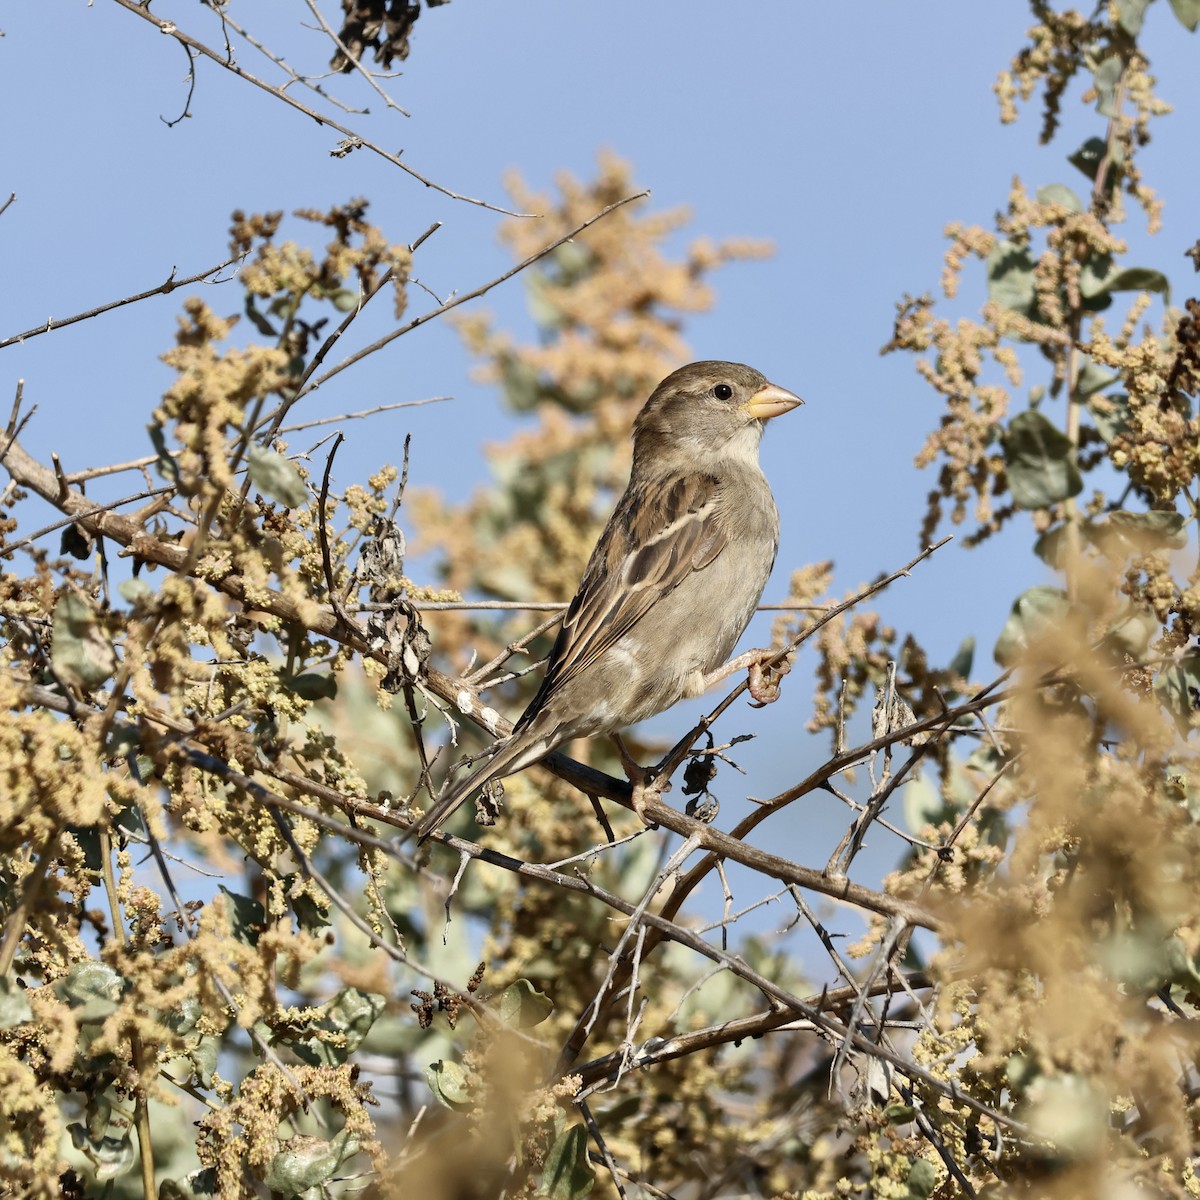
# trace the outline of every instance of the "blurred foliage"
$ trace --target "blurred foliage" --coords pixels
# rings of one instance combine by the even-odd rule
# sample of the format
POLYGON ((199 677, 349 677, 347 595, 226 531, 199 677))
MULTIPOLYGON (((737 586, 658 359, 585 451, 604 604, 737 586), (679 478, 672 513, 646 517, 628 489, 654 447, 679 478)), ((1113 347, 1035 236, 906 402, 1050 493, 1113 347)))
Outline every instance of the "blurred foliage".
MULTIPOLYGON (((503 819, 482 834, 464 818, 454 852, 393 841, 464 749, 467 718, 483 728, 527 699, 552 630, 531 637, 528 613, 422 612, 463 592, 516 602, 568 598, 628 468, 630 422, 654 384, 687 357, 685 319, 713 303, 712 272, 768 252, 755 241, 678 243, 686 215, 627 202, 570 236, 635 190, 628 166, 609 154, 590 183, 563 175, 550 195, 509 180, 515 204, 543 219, 505 221, 501 233, 517 261, 553 245, 523 276, 536 338, 525 344, 479 313, 459 318, 460 337, 520 428, 490 453, 494 479, 463 506, 405 490, 401 464, 337 491, 309 478, 310 455, 278 437, 331 343, 383 289, 405 312, 413 252, 368 222, 365 201, 295 215, 235 213, 231 248, 244 256, 242 313, 221 315, 189 298, 165 361, 175 376, 150 416, 148 457, 166 486, 133 513, 97 512, 71 479, 31 460, 9 430, 0 558, 0 701, 0 1188, 19 1196, 203 1197, 397 1195, 583 1198, 648 1185, 679 1197, 1197 1196, 1200 841, 1197 504, 1200 499, 1200 301, 1174 307, 1167 273, 1133 261, 1115 231, 1131 198, 1154 229, 1160 207, 1137 158, 1163 105, 1138 40, 1145 20, 1200 24, 1193 0, 1114 0, 1087 17, 1034 1, 1030 38, 996 86, 1004 120, 1039 93, 1047 141, 1074 80, 1097 113, 1097 133, 1064 159, 1075 174, 1031 191, 1016 180, 993 228, 952 224, 940 293, 902 300, 888 352, 909 352, 942 406, 916 464, 939 467, 921 537, 974 517, 970 542, 1027 535, 1034 554, 994 653, 1002 673, 983 685, 970 629, 946 666, 861 603, 833 616, 834 562, 796 566, 773 644, 816 649, 811 729, 832 731, 835 755, 806 781, 755 807, 716 852, 717 829, 680 825, 707 853, 675 863, 671 840, 618 809, 607 846, 586 795, 536 768, 507 781, 503 819), (847 835, 822 871, 813 845, 756 851, 748 836, 759 822, 825 789, 854 810, 847 835), (911 850, 876 892, 847 875, 865 833, 890 799, 902 799, 911 850), (783 935, 754 933, 742 916, 782 902, 819 935, 830 958, 815 986, 783 935), (59 507, 66 527, 58 553, 20 536, 31 491, 59 507), (843 753, 848 722, 874 688, 877 755, 843 753), (439 581, 408 578, 404 527, 439 563, 439 581), (969 271, 988 297, 978 315, 955 307, 969 271), (698 892, 722 859, 723 906, 698 892), (290 233, 317 225, 328 243, 316 251, 290 233), (849 911, 868 918, 856 943, 844 943, 849 911), (839 899, 816 914, 801 891, 839 899)), ((605 745, 568 748, 608 771, 605 745)))

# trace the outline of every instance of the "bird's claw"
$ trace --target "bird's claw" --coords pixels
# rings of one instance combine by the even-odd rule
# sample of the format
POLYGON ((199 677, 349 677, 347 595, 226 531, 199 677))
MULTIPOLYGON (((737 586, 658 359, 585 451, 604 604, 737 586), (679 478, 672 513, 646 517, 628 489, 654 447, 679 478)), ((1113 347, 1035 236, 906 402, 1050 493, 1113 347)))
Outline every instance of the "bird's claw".
POLYGON ((791 662, 786 658, 775 661, 775 651, 766 651, 762 658, 750 663, 748 670, 748 686, 754 707, 763 707, 778 699, 781 692, 780 681, 791 669, 791 662))

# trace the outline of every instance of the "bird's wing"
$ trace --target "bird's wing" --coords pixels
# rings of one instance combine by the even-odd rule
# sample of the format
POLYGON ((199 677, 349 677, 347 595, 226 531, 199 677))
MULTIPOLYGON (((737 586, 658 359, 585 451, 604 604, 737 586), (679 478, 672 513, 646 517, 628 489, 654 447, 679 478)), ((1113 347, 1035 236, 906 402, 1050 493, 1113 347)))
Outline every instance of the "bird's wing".
POLYGON ((694 572, 710 565, 726 545, 725 524, 716 518, 719 483, 712 475, 690 474, 627 490, 593 551, 578 591, 564 617, 541 688, 518 725, 527 724, 544 706, 553 693, 592 664, 638 623, 654 604, 694 572))

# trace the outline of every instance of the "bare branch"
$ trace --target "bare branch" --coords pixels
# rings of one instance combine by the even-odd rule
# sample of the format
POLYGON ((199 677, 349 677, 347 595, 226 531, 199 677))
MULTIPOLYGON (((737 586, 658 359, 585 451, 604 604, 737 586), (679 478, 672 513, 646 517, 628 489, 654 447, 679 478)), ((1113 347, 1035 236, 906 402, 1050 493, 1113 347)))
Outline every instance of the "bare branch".
MULTIPOLYGON (((495 287, 523 271, 561 246, 569 242, 593 225, 624 205, 649 196, 648 189, 623 198, 607 206, 564 235, 543 247, 489 282, 469 292, 453 298, 424 313, 358 352, 352 355, 302 389, 296 398, 315 390, 337 374, 407 333, 464 303, 482 296, 495 287)), ((127 0, 116 0, 123 4, 127 0)))
MULTIPOLYGON (((106 312, 158 295, 166 295, 180 287, 207 280, 211 276, 240 260, 243 256, 239 253, 210 268, 184 279, 175 279, 176 268, 173 268, 166 281, 154 288, 116 300, 70 317, 57 320, 49 319, 43 324, 0 341, 0 349, 26 341, 30 338, 86 320, 106 312)), ((214 283, 227 282, 217 279, 214 283)))
POLYGON ((346 126, 291 97, 283 88, 274 86, 248 72, 235 63, 179 29, 175 22, 158 17, 144 5, 132 0, 113 0, 121 7, 152 24, 164 34, 173 37, 182 44, 295 109, 319 124, 331 128, 400 169, 419 182, 451 199, 461 201, 509 216, 520 217, 535 215, 520 213, 456 192, 433 181, 402 161, 399 154, 392 154, 362 137, 346 126))

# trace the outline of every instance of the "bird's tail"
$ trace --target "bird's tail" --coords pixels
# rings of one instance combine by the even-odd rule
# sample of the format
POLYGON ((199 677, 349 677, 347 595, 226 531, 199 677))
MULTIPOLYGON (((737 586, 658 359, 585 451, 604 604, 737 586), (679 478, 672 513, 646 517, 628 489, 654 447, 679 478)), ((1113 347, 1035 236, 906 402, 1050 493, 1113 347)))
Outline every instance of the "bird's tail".
POLYGON ((489 781, 509 775, 548 753, 550 748, 541 738, 531 745, 527 736, 517 735, 511 737, 491 759, 479 767, 435 802, 433 806, 420 820, 411 832, 420 843, 426 840, 442 826, 459 807, 489 781))

